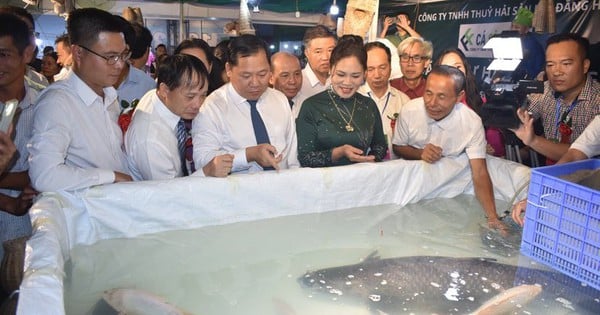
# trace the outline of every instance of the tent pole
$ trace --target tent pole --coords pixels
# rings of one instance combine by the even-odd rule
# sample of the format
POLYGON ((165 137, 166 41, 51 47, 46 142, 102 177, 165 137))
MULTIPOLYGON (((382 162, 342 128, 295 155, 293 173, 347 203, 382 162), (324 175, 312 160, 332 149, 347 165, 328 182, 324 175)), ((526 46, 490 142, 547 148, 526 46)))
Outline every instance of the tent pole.
POLYGON ((184 0, 180 0, 180 7, 179 26, 179 41, 177 44, 181 43, 185 38, 184 15, 183 13, 184 9, 184 0))
POLYGON ((379 12, 379 7, 380 1, 378 0, 373 0, 376 2, 374 16, 372 20, 371 27, 370 27, 368 32, 367 33, 367 41, 370 42, 375 41, 377 38, 378 33, 377 32, 378 28, 378 24, 379 18, 378 20, 379 12))

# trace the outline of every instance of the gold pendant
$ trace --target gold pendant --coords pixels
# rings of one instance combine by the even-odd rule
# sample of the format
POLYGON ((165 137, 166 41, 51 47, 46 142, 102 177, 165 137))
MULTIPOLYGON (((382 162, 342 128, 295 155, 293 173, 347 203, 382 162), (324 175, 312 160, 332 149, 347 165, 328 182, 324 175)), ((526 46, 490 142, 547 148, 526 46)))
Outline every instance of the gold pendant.
POLYGON ((346 131, 349 132, 353 132, 354 130, 354 128, 349 124, 348 123, 345 127, 346 131))

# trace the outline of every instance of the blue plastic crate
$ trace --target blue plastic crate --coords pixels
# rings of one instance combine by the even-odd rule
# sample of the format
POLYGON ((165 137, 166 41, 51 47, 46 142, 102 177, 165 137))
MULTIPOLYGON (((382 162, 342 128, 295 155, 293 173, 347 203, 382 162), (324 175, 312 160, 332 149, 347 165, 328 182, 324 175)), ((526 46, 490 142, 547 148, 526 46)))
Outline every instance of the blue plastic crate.
POLYGON ((579 170, 600 168, 600 160, 596 159, 582 161, 532 169, 521 249, 523 254, 558 270, 580 281, 600 290, 600 192, 562 179, 558 176, 567 175, 579 170))

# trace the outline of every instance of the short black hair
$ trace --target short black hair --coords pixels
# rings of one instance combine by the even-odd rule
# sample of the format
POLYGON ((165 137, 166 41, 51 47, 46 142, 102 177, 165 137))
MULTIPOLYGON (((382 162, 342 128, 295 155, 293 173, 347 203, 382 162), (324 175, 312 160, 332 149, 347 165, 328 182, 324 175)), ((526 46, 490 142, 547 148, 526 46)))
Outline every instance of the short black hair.
POLYGON ((121 24, 122 32, 124 35, 125 41, 128 47, 131 47, 135 45, 137 39, 133 27, 132 23, 127 20, 124 17, 116 15, 115 16, 119 21, 121 24))
POLYGON ((201 88, 208 84, 208 71, 202 62, 194 56, 181 54, 175 54, 177 55, 166 56, 160 63, 157 72, 157 89, 162 82, 171 90, 175 89, 181 86, 187 86, 192 87, 199 86, 201 88))
POLYGON ((94 45, 98 40, 99 34, 103 32, 118 33, 125 35, 123 29, 123 24, 118 17, 106 11, 95 8, 81 8, 71 12, 67 21, 67 28, 71 45, 80 45, 88 47, 94 45))
POLYGON ((151 33, 149 29, 137 23, 131 23, 134 31, 135 37, 135 44, 129 46, 132 54, 130 58, 135 59, 141 58, 146 52, 151 45, 153 38, 151 33))
POLYGON ((13 14, 7 13, 0 13, 0 37, 5 37, 7 36, 12 38, 14 46, 15 46, 20 56, 22 56, 25 49, 30 45, 31 45, 30 36, 31 33, 29 27, 25 21, 17 16, 13 14))
POLYGON ((303 43, 304 47, 308 47, 309 43, 314 39, 319 38, 332 38, 336 41, 336 37, 335 34, 330 31, 326 26, 321 25, 317 25, 317 26, 310 28, 306 30, 303 39, 303 43))
POLYGON ((355 35, 343 35, 339 40, 337 44, 333 50, 330 57, 330 68, 333 68, 341 59, 349 57, 356 57, 363 68, 364 72, 367 68, 367 55, 363 41, 362 37, 355 35))
POLYGON ((434 65, 431 71, 428 75, 428 78, 430 78, 432 74, 435 74, 444 76, 449 77, 453 80, 456 94, 457 95, 463 90, 465 89, 465 77, 462 71, 455 67, 446 65, 434 65))
POLYGON ((61 34, 63 35, 59 35, 55 40, 55 44, 61 43, 62 42, 64 46, 68 46, 68 48, 71 44, 68 34, 61 34))
POLYGON ((233 66, 237 66, 240 57, 247 57, 259 53, 260 51, 264 51, 268 63, 270 66, 270 54, 264 41, 258 37, 254 35, 245 34, 238 37, 232 39, 229 44, 229 53, 228 60, 229 64, 233 66))
POLYGON ((202 50, 205 54, 210 65, 211 63, 212 65, 214 56, 213 55, 210 47, 206 41, 196 38, 192 38, 194 39, 188 39, 184 40, 175 48, 174 53, 175 54, 180 54, 182 50, 186 49, 195 48, 202 50))
POLYGON ((384 44, 378 41, 373 41, 375 42, 370 42, 366 44, 365 45, 365 50, 368 54, 368 51, 373 50, 371 49, 379 48, 384 50, 387 56, 388 64, 389 62, 391 66, 391 52, 389 48, 384 44))
POLYGON ((26 21, 29 25, 28 26, 28 30, 30 27, 31 31, 35 31, 35 24, 34 19, 31 13, 29 13, 26 9, 19 7, 8 5, 4 6, 0 6, 0 13, 7 13, 15 15, 20 18, 26 20, 26 21))
POLYGON ((590 44, 588 39, 574 33, 560 33, 552 36, 548 38, 546 44, 546 48, 552 44, 569 41, 575 41, 578 46, 583 60, 584 59, 589 59, 589 54, 590 44))
MULTIPOLYGON (((48 56, 54 59, 55 62, 57 62, 58 58, 58 56, 56 52, 52 51, 53 52, 48 52, 43 55, 44 57, 47 56, 48 56)), ((60 68, 60 65, 59 66, 60 68)))

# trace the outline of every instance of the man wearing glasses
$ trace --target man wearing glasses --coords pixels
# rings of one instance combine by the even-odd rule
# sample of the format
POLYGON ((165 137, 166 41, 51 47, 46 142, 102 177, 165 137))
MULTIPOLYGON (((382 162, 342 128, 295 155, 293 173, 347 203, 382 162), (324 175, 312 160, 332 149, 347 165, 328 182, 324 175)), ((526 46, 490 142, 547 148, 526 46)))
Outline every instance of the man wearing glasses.
POLYGON ((398 47, 398 51, 400 59, 400 66, 403 77, 395 79, 390 82, 393 87, 403 92, 411 99, 422 97, 425 90, 425 81, 424 76, 426 69, 430 69, 433 50, 432 43, 417 37, 409 37, 401 42, 398 47))
POLYGON ((64 79, 48 87, 40 96, 36 104, 33 134, 29 144, 30 154, 30 175, 33 187, 40 191, 74 190, 102 184, 131 180, 127 166, 125 154, 122 148, 123 136, 117 122, 119 111, 116 92, 113 87, 130 55, 118 17, 98 9, 86 8, 75 10, 70 14, 67 24, 68 33, 71 40, 73 63, 72 72, 64 79))

